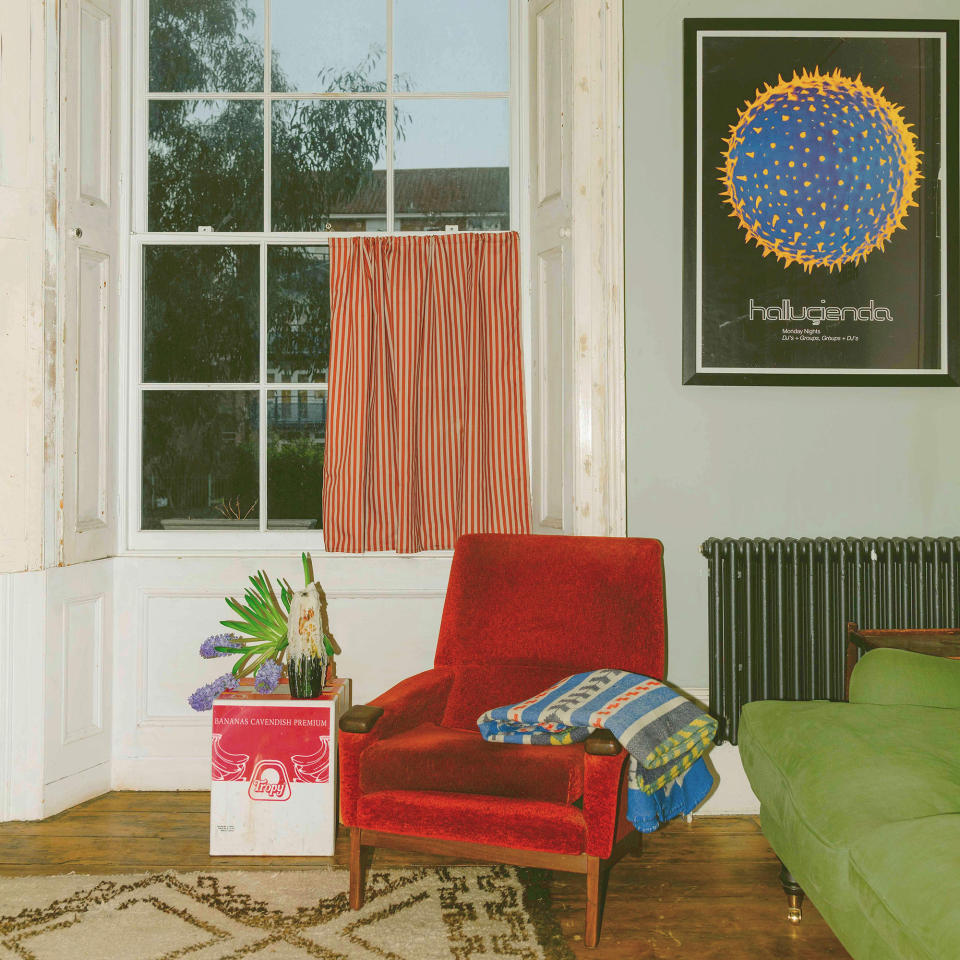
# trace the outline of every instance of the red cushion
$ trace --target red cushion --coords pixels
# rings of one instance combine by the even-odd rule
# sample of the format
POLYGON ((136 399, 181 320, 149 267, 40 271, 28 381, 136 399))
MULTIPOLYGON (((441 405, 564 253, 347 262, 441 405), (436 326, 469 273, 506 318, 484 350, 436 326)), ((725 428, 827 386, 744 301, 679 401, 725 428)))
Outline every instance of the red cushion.
POLYGON ((443 792, 390 790, 361 796, 358 805, 358 823, 360 827, 385 832, 475 842, 505 847, 573 854, 583 853, 585 848, 585 825, 582 810, 571 805, 443 792))
POLYGON ((657 540, 634 538, 492 535, 477 534, 461 536, 455 547, 435 659, 436 665, 459 664, 557 666, 561 675, 610 666, 659 678, 663 673, 664 632, 662 546, 657 540))
POLYGON ((523 666, 488 664, 462 664, 452 668, 454 675, 442 720, 443 725, 476 731, 478 717, 488 709, 515 703, 537 694, 572 672, 554 665, 542 666, 523 666))
POLYGON ((362 795, 389 790, 445 791, 463 794, 477 794, 570 804, 582 796, 584 788, 584 752, 582 744, 563 746, 535 746, 484 742, 477 730, 457 730, 427 723, 372 744, 361 756, 359 781, 362 795))

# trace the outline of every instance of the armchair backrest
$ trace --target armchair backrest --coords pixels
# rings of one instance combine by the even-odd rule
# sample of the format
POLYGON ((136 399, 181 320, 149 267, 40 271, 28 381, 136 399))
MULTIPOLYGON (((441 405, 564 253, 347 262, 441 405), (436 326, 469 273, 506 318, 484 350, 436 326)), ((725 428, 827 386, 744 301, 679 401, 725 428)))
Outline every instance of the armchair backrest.
POLYGON ((568 674, 609 666, 661 678, 664 664, 664 626, 662 544, 654 539, 475 534, 462 536, 455 547, 434 664, 457 667, 460 680, 455 686, 444 723, 469 727, 482 710, 528 696, 568 674))

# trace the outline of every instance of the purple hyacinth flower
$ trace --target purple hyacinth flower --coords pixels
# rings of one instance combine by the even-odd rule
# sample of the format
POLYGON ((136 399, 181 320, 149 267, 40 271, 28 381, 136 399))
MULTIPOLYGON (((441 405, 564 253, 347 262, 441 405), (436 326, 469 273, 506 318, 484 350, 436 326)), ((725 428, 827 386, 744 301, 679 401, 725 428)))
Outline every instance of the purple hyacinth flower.
POLYGON ((237 651, 241 650, 242 646, 233 634, 226 633, 208 637, 200 646, 200 657, 208 659, 230 655, 229 653, 214 649, 217 647, 230 647, 237 651))
POLYGON ((273 659, 269 659, 261 665, 256 674, 255 690, 259 693, 270 693, 275 690, 279 682, 282 672, 282 665, 277 661, 273 659))
POLYGON ((218 695, 228 689, 234 689, 239 685, 239 681, 231 672, 221 676, 196 690, 188 699, 189 705, 196 711, 200 712, 212 709, 213 702, 218 695))

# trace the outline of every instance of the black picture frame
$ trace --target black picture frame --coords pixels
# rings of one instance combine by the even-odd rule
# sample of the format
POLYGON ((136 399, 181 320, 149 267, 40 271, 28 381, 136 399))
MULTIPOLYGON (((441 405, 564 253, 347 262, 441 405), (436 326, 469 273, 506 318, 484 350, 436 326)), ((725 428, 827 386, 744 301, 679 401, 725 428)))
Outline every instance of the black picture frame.
POLYGON ((958 25, 956 20, 747 19, 684 19, 683 384, 831 386, 958 386, 958 375, 958 130, 958 25), (815 137, 827 148, 809 153, 815 137))

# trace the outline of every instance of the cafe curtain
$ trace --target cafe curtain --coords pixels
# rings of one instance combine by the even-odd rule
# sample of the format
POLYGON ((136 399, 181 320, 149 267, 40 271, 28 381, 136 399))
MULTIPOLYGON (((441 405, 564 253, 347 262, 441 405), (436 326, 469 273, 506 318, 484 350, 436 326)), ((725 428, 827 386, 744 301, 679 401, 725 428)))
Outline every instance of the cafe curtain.
POLYGON ((331 352, 329 370, 329 408, 323 483, 323 525, 326 550, 350 552, 394 550, 403 553, 452 548, 460 534, 475 532, 528 533, 530 526, 519 299, 519 243, 517 233, 463 233, 330 239, 331 352))

